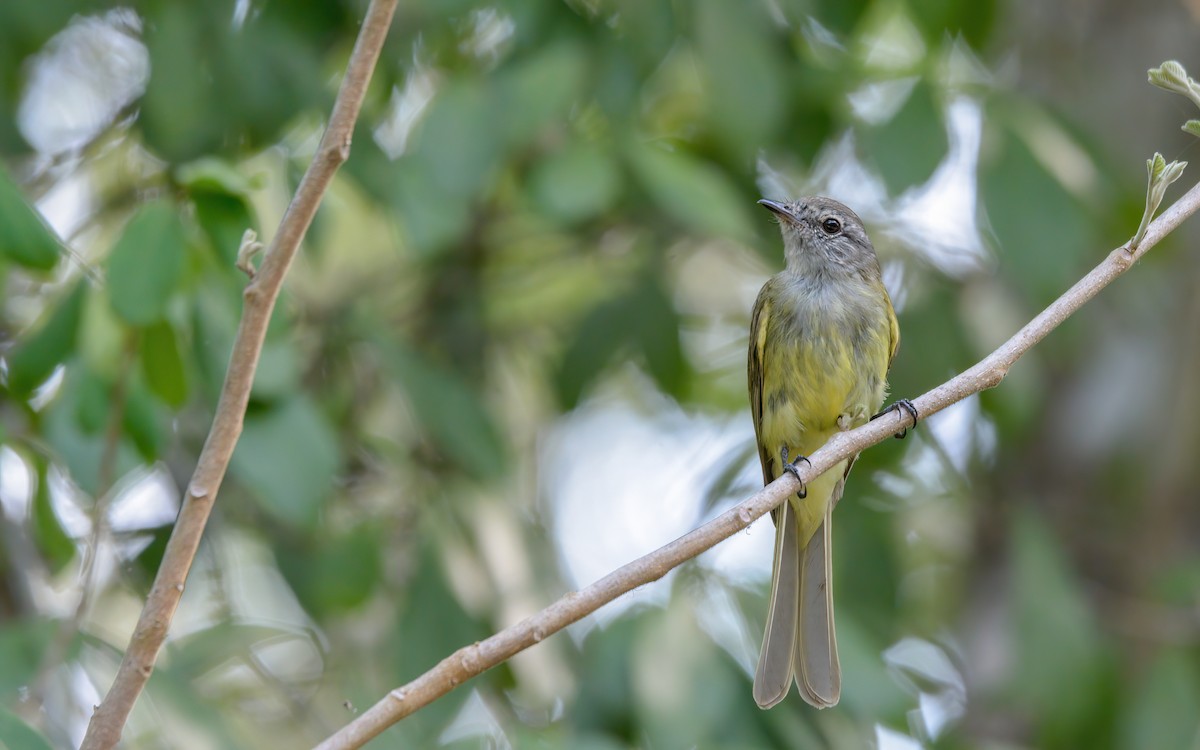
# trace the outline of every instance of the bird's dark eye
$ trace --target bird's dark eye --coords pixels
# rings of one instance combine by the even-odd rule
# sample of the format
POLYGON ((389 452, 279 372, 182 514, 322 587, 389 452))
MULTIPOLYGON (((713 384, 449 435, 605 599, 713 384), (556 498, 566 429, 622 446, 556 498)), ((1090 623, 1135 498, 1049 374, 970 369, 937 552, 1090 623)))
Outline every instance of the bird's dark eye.
POLYGON ((824 232, 829 235, 834 235, 840 232, 842 228, 842 224, 836 219, 831 217, 823 220, 821 225, 824 232))

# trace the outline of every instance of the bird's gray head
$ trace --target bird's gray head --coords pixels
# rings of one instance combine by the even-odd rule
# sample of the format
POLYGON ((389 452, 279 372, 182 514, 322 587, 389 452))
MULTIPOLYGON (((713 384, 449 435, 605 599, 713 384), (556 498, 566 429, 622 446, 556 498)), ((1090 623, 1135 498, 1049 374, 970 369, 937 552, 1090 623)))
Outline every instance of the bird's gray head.
POLYGON ((812 196, 785 202, 763 199, 758 202, 777 215, 785 247, 785 257, 788 270, 804 276, 821 277, 855 277, 867 280, 880 279, 878 259, 860 218, 848 207, 828 197, 812 196))

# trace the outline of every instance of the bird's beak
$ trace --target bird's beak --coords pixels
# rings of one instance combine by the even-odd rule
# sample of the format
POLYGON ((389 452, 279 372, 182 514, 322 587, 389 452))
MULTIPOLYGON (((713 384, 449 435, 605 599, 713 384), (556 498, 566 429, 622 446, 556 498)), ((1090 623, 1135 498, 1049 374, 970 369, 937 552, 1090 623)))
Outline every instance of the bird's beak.
POLYGON ((777 215, 792 222, 796 222, 796 218, 792 211, 784 204, 770 199, 760 199, 758 203, 777 215))

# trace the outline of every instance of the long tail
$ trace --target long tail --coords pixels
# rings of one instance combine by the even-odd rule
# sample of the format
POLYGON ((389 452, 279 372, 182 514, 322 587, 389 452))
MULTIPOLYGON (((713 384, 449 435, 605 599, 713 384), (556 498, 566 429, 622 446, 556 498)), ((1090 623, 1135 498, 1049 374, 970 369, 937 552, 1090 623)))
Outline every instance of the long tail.
POLYGON ((794 676, 802 697, 813 706, 823 708, 836 705, 840 697, 841 677, 834 625, 831 579, 831 514, 843 484, 839 481, 825 511, 824 520, 809 540, 802 555, 798 543, 798 518, 790 500, 782 504, 776 524, 776 539, 770 603, 764 637, 753 688, 754 699, 761 708, 769 708, 786 697, 794 676))
POLYGON ((805 701, 818 708, 832 707, 839 702, 841 687, 841 675, 835 632, 831 568, 831 525, 832 505, 826 512, 825 520, 807 545, 802 558, 799 625, 795 666, 798 690, 805 701))
POLYGON ((797 638, 797 621, 800 599, 800 564, 795 513, 790 499, 781 504, 776 524, 775 547, 769 607, 763 641, 753 687, 753 696, 760 708, 768 708, 778 703, 787 695, 793 678, 797 638))

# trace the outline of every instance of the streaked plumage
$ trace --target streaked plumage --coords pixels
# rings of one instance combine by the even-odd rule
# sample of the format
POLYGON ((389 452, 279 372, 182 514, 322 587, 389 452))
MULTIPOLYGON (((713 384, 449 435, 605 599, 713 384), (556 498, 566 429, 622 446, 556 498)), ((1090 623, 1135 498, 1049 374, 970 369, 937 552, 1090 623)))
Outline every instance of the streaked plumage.
MULTIPOLYGON (((764 480, 768 484, 783 472, 782 447, 794 458, 815 452, 836 432, 861 425, 877 412, 885 397, 887 371, 899 343, 899 331, 893 307, 882 281, 878 261, 860 219, 849 208, 828 198, 812 197, 789 203, 761 201, 779 217, 788 267, 764 284, 753 310, 748 361, 749 392, 764 480)), ((754 686, 755 701, 765 709, 786 697, 794 677, 802 697, 817 708, 838 703, 841 679, 835 638, 831 578, 831 512, 842 492, 852 459, 808 482, 806 498, 792 497, 775 511, 776 537, 770 608, 754 686)))

